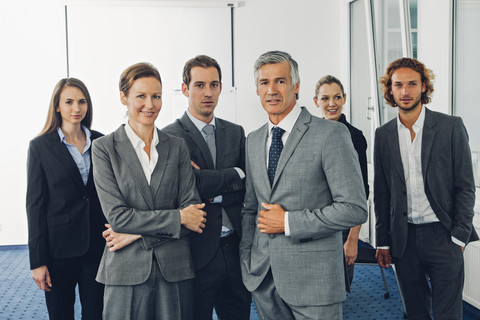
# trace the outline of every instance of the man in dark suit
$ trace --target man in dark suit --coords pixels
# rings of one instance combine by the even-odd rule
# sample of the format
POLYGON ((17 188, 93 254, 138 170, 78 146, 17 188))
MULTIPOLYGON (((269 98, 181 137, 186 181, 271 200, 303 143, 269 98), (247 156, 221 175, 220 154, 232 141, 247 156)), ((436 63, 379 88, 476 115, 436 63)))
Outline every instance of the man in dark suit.
POLYGON ((478 240, 478 236, 472 224, 475 190, 468 136, 461 118, 431 111, 422 105, 429 103, 433 89, 433 73, 416 59, 402 58, 391 63, 381 81, 387 103, 398 108, 398 117, 377 129, 374 150, 374 200, 375 204, 377 259, 380 266, 386 268, 395 263, 401 288, 404 295, 408 319, 430 319, 432 302, 435 319, 462 319, 462 294, 464 278, 463 249, 468 242, 478 240))
POLYGON ((246 161, 247 173, 245 205, 242 211, 242 239, 240 246, 242 274, 245 285, 252 292, 261 320, 316 319, 334 320, 342 319, 342 302, 346 297, 343 268, 342 230, 364 223, 367 218, 365 195, 357 154, 354 149, 347 129, 343 124, 315 117, 296 103, 300 84, 297 64, 287 52, 271 51, 261 55, 255 64, 257 93, 269 119, 268 123, 248 135, 246 146, 246 161))
POLYGON ((197 188, 203 201, 207 204, 203 210, 207 212, 207 222, 202 234, 193 234, 191 238, 191 246, 196 275, 194 281, 194 309, 195 319, 211 319, 214 307, 220 319, 249 319, 250 314, 251 296, 242 283, 238 248, 241 232, 240 212, 243 206, 245 169, 245 135, 242 127, 216 117, 214 113, 222 87, 221 80, 221 70, 217 62, 212 58, 202 55, 191 59, 184 65, 182 91, 188 99, 188 109, 182 117, 162 130, 163 132, 183 138, 186 142, 190 152, 191 162, 195 175, 197 188))

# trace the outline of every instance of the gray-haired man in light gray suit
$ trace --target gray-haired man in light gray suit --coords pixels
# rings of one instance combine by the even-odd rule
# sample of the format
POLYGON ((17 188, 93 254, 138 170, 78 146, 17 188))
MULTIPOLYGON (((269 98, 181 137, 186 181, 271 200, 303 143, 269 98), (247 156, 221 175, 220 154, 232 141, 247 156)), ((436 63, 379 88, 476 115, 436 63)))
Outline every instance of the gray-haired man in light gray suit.
POLYGON ((299 90, 298 64, 286 52, 272 51, 260 56, 255 65, 257 91, 263 107, 269 116, 269 122, 248 136, 246 144, 246 168, 247 172, 245 206, 242 212, 242 223, 243 235, 240 247, 242 274, 245 285, 252 293, 261 319, 342 319, 342 302, 345 298, 341 231, 366 222, 367 216, 364 188, 357 157, 346 127, 338 123, 314 117, 304 108, 300 108, 296 102, 299 90))

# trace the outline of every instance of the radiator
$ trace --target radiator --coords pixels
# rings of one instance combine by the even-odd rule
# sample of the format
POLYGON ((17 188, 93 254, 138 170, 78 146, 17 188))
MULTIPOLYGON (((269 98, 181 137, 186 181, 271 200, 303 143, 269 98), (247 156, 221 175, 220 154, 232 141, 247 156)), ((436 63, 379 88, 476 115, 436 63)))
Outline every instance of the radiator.
MULTIPOLYGON (((476 241, 469 244, 466 248, 464 253, 465 269, 465 278, 463 294, 463 300, 478 309, 480 309, 480 241, 476 241)), ((480 231, 478 227, 476 227, 478 233, 480 231)), ((477 213, 476 219, 478 215, 477 213)))

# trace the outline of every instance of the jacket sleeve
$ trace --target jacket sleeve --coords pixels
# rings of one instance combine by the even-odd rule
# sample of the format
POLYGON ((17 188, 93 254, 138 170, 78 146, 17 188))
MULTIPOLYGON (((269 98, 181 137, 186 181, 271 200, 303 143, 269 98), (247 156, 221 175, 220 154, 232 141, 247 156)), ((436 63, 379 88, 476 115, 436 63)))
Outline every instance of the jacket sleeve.
POLYGON ((390 246, 390 191, 385 173, 384 164, 382 161, 382 155, 385 155, 382 151, 383 144, 379 132, 378 128, 375 133, 374 158, 374 198, 376 222, 376 246, 390 246))
POLYGON ((328 188, 331 194, 332 202, 322 208, 306 208, 300 211, 289 211, 288 219, 290 230, 290 237, 294 240, 304 241, 304 239, 318 239, 329 235, 364 223, 367 219, 367 213, 364 189, 358 161, 349 132, 345 126, 336 124, 328 134, 328 141, 325 137, 321 144, 321 167, 317 170, 323 170, 328 188))
POLYGON ((178 157, 178 166, 173 169, 178 170, 178 208, 154 210, 142 210, 129 206, 126 202, 118 186, 117 179, 127 179, 130 177, 117 177, 113 169, 108 148, 103 144, 101 140, 95 140, 92 148, 95 182, 102 207, 106 217, 113 229, 117 232, 165 238, 177 239, 186 234, 185 228, 181 227, 179 210, 193 203, 200 203, 199 198, 194 186, 195 182, 190 165, 189 155, 185 143, 181 140, 178 157))
POLYGON ((453 227, 450 234, 455 238, 465 243, 469 242, 470 235, 472 231, 472 220, 474 215, 475 195, 475 185, 473 173, 471 153, 468 140, 468 135, 464 125, 462 119, 456 117, 453 127, 452 138, 452 146, 454 189, 454 208, 453 227))
POLYGON ((32 141, 29 146, 27 162, 27 182, 26 207, 28 226, 28 241, 30 260, 30 267, 33 269, 47 264, 48 260, 48 247, 47 210, 49 195, 48 185, 39 154, 38 144, 32 141))

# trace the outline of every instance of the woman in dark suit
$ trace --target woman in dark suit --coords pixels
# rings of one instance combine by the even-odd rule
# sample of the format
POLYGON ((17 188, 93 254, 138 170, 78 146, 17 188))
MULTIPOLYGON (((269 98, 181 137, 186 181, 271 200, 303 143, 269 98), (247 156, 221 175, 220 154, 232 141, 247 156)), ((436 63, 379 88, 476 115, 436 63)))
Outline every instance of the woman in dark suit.
POLYGON ((45 298, 50 319, 74 319, 75 288, 78 283, 83 319, 101 319, 103 304, 103 285, 95 281, 96 274, 104 245, 102 233, 106 221, 102 212, 93 180, 90 147, 93 140, 101 136, 99 132, 90 130, 92 119, 92 102, 86 86, 80 80, 73 78, 59 80, 53 92, 45 125, 40 135, 30 142, 27 164, 28 176, 26 203, 28 223, 30 265, 33 279, 41 290, 45 291, 45 298))
POLYGON ((162 106, 162 84, 158 70, 148 63, 138 63, 126 69, 120 77, 120 100, 127 107, 128 121, 112 133, 95 141, 92 149, 95 181, 103 208, 109 224, 109 229, 103 233, 107 243, 97 276, 98 281, 105 284, 104 319, 192 319, 192 280, 194 274, 187 229, 201 233, 206 221, 205 214, 197 191, 187 146, 183 140, 160 132, 154 125, 162 106))
MULTIPOLYGON (((313 99, 316 106, 321 109, 323 114, 326 119, 343 123, 348 129, 350 133, 353 145, 357 153, 361 170, 367 199, 369 195, 369 189, 367 173, 367 160, 366 155, 367 143, 362 131, 356 128, 347 122, 345 116, 342 112, 343 106, 346 100, 346 95, 342 84, 339 79, 330 75, 326 75, 319 80, 316 85, 315 94, 313 99)), ((346 283, 347 291, 350 291, 350 285, 353 279, 354 263, 357 258, 358 252, 358 241, 361 224, 343 232, 344 247, 346 271, 346 283)))

